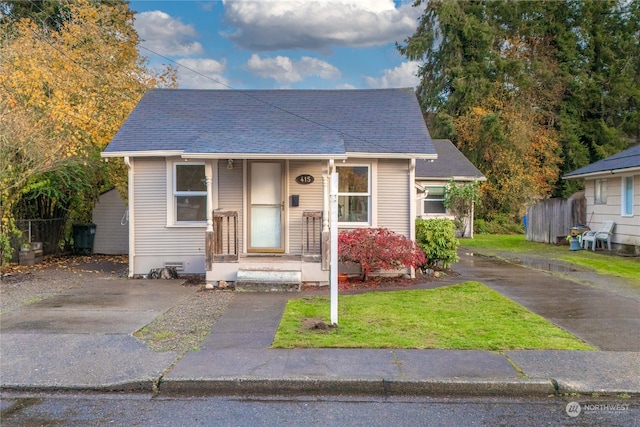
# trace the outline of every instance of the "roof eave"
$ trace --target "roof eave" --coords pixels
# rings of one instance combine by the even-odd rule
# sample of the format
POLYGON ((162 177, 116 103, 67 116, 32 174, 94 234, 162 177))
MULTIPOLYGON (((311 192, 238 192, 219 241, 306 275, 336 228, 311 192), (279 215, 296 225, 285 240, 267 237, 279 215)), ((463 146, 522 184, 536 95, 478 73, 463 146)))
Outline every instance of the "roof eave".
POLYGON ((444 181, 448 181, 452 179, 455 181, 461 181, 459 182, 468 181, 481 181, 483 182, 487 180, 487 178, 483 176, 477 177, 479 176, 452 176, 444 177, 422 176, 416 176, 416 180, 444 181))
POLYGON ((438 156, 437 154, 417 153, 389 153, 367 152, 347 152, 346 156, 350 158, 373 158, 378 159, 382 158, 387 159, 416 159, 433 160, 437 160, 438 156))
POLYGON ((632 173, 636 172, 640 172, 640 165, 635 167, 617 169, 605 170, 585 173, 567 176, 567 174, 561 178, 567 180, 570 179, 578 179, 594 177, 603 176, 618 175, 632 173))

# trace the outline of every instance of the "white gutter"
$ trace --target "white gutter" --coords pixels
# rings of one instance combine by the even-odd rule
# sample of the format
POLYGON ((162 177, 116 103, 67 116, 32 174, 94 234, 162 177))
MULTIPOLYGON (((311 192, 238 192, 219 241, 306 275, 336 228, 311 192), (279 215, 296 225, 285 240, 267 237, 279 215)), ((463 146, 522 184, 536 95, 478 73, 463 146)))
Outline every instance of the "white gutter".
POLYGON ((128 256, 129 264, 128 277, 131 278, 134 276, 135 248, 135 230, 134 223, 135 225, 134 180, 134 167, 129 157, 124 157, 124 162, 128 171, 128 199, 129 221, 128 227, 129 239, 129 245, 128 256))
POLYGON ((413 153, 389 153, 367 152, 347 152, 346 155, 351 158, 364 158, 387 159, 412 159, 435 160, 439 159, 437 154, 413 153))
POLYGON ((640 172, 640 167, 629 167, 631 168, 618 169, 614 169, 594 172, 576 175, 568 176, 564 176, 561 178, 567 180, 570 179, 575 179, 600 176, 604 177, 612 175, 621 175, 631 173, 640 172))
POLYGON ((149 150, 147 151, 134 151, 112 152, 101 152, 100 154, 102 158, 117 157, 167 157, 180 156, 185 152, 182 150, 163 150, 157 151, 149 150))

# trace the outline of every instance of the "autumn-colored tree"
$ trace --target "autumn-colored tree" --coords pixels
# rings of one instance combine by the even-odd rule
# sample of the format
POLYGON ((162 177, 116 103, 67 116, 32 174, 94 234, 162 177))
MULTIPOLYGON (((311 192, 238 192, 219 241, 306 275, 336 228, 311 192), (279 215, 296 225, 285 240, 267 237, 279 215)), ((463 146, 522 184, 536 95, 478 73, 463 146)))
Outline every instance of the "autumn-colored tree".
POLYGON ((3 216, 12 215, 19 200, 23 204, 35 197, 30 190, 55 183, 66 182, 65 191, 38 191, 39 196, 56 195, 58 206, 64 206, 71 219, 87 220, 94 200, 100 191, 115 185, 126 196, 126 173, 121 161, 101 162, 100 154, 148 87, 175 86, 175 72, 171 69, 158 73, 148 69, 145 60, 137 51, 138 38, 133 27, 133 15, 126 2, 76 0, 63 3, 44 1, 27 3, 29 7, 15 2, 2 2, 3 15, 0 24, 0 96, 3 100, 2 113, 13 139, 0 147, 2 160, 15 165, 10 170, 1 164, 3 189, 3 216), (30 161, 41 164, 35 167, 18 164, 26 159, 12 151, 13 141, 22 143, 24 152, 37 152, 30 161), (82 173, 66 170, 72 163, 87 168, 82 173), (57 179, 51 177, 59 172, 57 179))
POLYGON ((428 118, 433 136, 452 139, 459 147, 487 176, 485 209, 508 213, 515 217, 533 200, 551 195, 567 194, 574 190, 560 179, 561 175, 626 147, 632 140, 640 137, 640 2, 621 0, 590 0, 535 2, 444 0, 416 1, 413 5, 425 8, 416 32, 397 47, 401 53, 413 60, 421 61, 418 95, 428 118))

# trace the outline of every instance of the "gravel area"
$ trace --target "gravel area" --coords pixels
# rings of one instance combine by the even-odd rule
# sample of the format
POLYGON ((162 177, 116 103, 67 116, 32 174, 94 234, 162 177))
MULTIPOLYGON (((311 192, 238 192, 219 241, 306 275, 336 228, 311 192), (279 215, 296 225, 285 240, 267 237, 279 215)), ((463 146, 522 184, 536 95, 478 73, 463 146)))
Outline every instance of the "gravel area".
MULTIPOLYGON (((46 258, 44 263, 29 267, 11 265, 3 271, 0 283, 0 314, 6 313, 25 305, 40 301, 77 287, 90 276, 94 280, 124 280, 127 275, 126 257, 96 256, 79 256, 60 258, 46 258)), ((185 277, 185 286, 198 286, 199 290, 191 296, 155 319, 133 335, 155 351, 175 351, 181 353, 197 349, 207 335, 218 318, 223 314, 234 295, 233 291, 213 290, 204 290, 204 279, 197 277, 185 277)))

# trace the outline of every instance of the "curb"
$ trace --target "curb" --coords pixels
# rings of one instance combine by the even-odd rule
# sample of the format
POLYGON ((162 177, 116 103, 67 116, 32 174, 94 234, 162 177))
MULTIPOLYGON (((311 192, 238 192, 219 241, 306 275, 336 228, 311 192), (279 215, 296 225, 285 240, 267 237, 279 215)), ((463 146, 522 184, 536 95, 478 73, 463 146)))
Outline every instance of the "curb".
POLYGON ((505 380, 440 380, 418 381, 344 379, 325 380, 304 378, 280 379, 245 378, 181 380, 169 380, 161 382, 158 390, 160 395, 173 396, 248 395, 298 394, 335 395, 362 395, 401 396, 406 395, 439 397, 444 396, 532 396, 545 397, 556 394, 556 389, 550 380, 537 380, 533 379, 504 381, 505 380))

